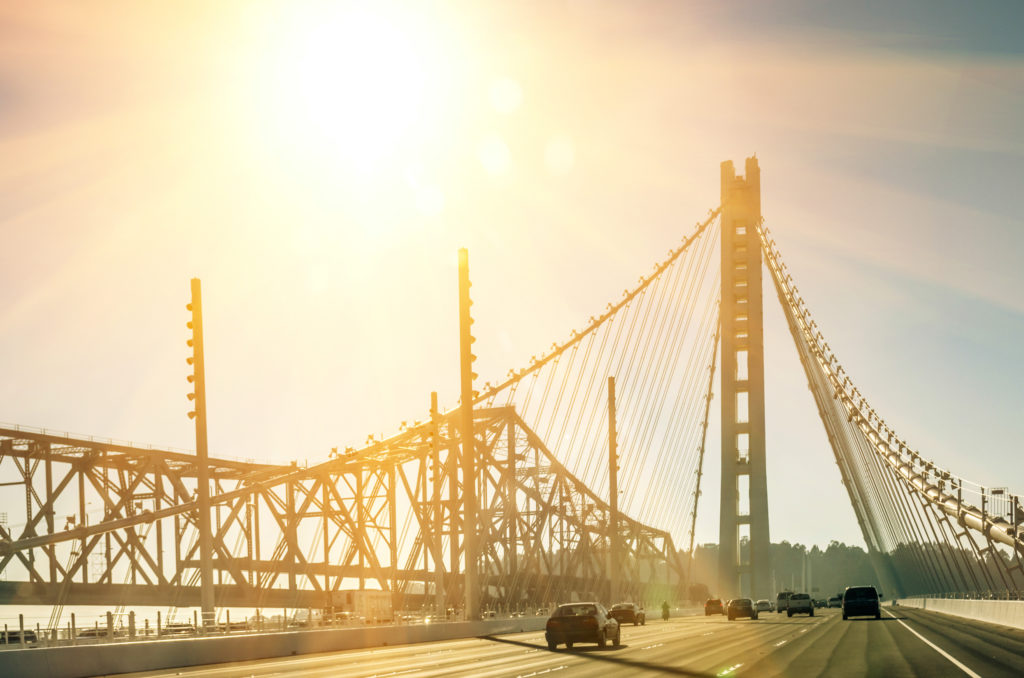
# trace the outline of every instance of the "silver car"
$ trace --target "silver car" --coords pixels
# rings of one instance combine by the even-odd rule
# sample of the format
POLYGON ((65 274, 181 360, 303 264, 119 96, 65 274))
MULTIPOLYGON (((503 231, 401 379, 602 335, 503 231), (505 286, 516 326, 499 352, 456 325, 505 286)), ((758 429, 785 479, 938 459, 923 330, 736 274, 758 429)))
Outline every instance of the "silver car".
POLYGON ((790 618, 794 614, 805 613, 814 616, 814 607, 813 602, 808 594, 804 593, 793 593, 789 598, 787 609, 787 614, 790 618))

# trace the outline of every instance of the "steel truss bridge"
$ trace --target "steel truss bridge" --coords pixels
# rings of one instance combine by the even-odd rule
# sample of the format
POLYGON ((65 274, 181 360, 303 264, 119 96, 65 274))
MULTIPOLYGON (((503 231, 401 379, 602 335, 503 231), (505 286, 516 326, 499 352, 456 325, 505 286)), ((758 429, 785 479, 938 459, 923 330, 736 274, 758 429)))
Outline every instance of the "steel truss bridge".
MULTIPOLYGON (((610 531, 609 506, 562 465, 511 407, 474 409, 480 468, 478 521, 468 529, 461 511, 463 483, 458 452, 461 440, 454 415, 439 415, 388 440, 305 469, 210 459, 217 604, 228 607, 329 607, 345 579, 382 587, 410 606, 461 599, 463 582, 459 575, 464 531, 471 529, 479 535, 481 584, 496 600, 564 598, 572 591, 600 591, 607 588, 606 560, 610 531)), ((40 493, 30 484, 31 515, 26 531, 40 534, 6 545, 2 565, 18 561, 29 573, 27 582, 0 582, 3 603, 100 604, 198 606, 197 467, 194 456, 0 428, 3 458, 27 478, 43 480, 40 493), (105 521, 57 531, 53 507, 67 496, 78 502, 81 517, 86 496, 98 497, 105 507, 105 521), (89 572, 89 554, 102 554, 100 571, 89 572)), ((623 516, 619 524, 630 558, 624 566, 630 593, 638 593, 643 582, 680 576, 680 562, 669 534, 623 516)))
MULTIPOLYGON (((582 327, 499 382, 473 390, 467 266, 462 271, 463 399, 449 411, 440 411, 434 395, 428 415, 387 439, 336 452, 315 466, 257 464, 18 427, 0 428, 0 498, 8 520, 0 523, 0 604, 52 604, 55 625, 65 605, 197 607, 207 591, 217 608, 326 608, 338 605, 342 591, 367 588, 390 592, 395 609, 463 607, 470 617, 485 608, 516 609, 579 597, 647 599, 686 598, 719 344, 743 354, 743 366, 722 349, 722 393, 743 393, 753 413, 759 396, 753 373, 764 362, 760 340, 760 280, 762 259, 783 309, 878 579, 894 594, 1004 592, 1016 598, 1024 588, 1021 499, 1005 490, 979 487, 936 465, 902 439, 860 393, 819 330, 760 215, 759 183, 751 184, 758 163, 747 159, 747 189, 756 186, 756 211, 746 210, 724 186, 733 164, 723 163, 723 202, 646 275, 582 327), (203 543, 209 548, 209 574, 204 582, 203 543)), ((756 484, 758 422, 728 410, 734 428, 722 436, 722 464, 756 484)), ((723 566, 722 593, 767 596, 739 548, 723 566)), ((738 526, 768 524, 747 495, 732 493, 733 522, 723 528, 723 543, 736 539, 738 526)), ((737 489, 732 475, 722 484, 737 489)))

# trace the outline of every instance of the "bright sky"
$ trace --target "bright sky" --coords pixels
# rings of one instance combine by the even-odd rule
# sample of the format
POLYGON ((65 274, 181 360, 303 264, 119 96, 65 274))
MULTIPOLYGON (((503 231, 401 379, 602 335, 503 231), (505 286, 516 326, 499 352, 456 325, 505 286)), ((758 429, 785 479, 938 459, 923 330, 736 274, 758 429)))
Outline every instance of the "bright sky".
MULTIPOLYGON (((266 460, 320 460, 335 446, 355 445, 426 414, 431 389, 450 407, 458 395, 456 249, 469 247, 481 379, 501 378, 615 300, 718 202, 719 162, 758 154, 762 168, 763 212, 803 295, 839 358, 878 412, 923 454, 969 480, 1024 492, 1021 340, 1024 335, 1024 190, 1024 7, 1016 2, 821 3, 810 0, 757 4, 751 14, 709 2, 140 2, 4 3, 0 15, 0 421, 184 448, 195 446, 186 398, 186 306, 191 276, 203 279, 211 451, 217 455, 266 460)), ((777 303, 766 296, 769 486, 773 540, 862 542, 777 303), (810 482, 803 498, 786 495, 793 476, 810 482)), ((697 540, 717 541, 717 464, 712 456, 697 540)))

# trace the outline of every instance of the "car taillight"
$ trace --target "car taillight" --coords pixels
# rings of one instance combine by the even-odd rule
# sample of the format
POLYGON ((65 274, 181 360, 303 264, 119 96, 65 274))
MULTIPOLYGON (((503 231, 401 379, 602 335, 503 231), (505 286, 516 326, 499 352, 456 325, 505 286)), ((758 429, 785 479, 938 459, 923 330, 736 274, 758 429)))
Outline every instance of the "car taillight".
POLYGON ((583 621, 584 624, 590 626, 596 626, 597 622, 596 618, 592 617, 586 617, 583 621))

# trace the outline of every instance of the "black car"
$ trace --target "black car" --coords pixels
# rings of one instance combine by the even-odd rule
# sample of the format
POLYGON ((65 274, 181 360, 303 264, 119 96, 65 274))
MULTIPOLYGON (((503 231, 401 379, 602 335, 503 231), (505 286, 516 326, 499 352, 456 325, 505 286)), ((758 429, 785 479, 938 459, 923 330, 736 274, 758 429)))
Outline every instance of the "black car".
POLYGON ((618 621, 620 625, 630 623, 634 625, 645 625, 646 619, 644 610, 638 605, 634 603, 621 603, 611 606, 610 615, 618 621))
POLYGON ((852 616, 874 616, 876 620, 881 618, 879 594, 873 586, 855 586, 846 588, 842 600, 842 616, 844 620, 852 616))
POLYGON ((725 610, 722 601, 719 599, 708 599, 705 603, 704 608, 706 617, 712 614, 725 614, 725 610))
POLYGON ((730 621, 740 617, 747 617, 757 621, 758 613, 752 600, 748 598, 730 599, 727 608, 727 616, 730 621))
POLYGON ((604 647, 609 639, 618 647, 621 637, 619 624, 600 603, 592 602, 559 605, 547 622, 545 636, 549 650, 553 650, 563 642, 569 650, 577 642, 596 642, 599 647, 604 647))

